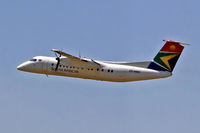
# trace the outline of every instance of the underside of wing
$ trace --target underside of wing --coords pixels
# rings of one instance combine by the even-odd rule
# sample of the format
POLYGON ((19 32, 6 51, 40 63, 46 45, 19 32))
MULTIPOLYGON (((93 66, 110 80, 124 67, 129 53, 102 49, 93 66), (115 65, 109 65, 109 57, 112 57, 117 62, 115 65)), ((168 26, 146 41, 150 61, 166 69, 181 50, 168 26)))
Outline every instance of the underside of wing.
POLYGON ((91 65, 94 65, 99 67, 103 66, 101 64, 91 59, 89 59, 83 58, 85 59, 77 57, 61 51, 60 50, 52 49, 52 51, 66 57, 74 61, 82 62, 83 63, 87 63, 91 65))
POLYGON ((64 56, 73 60, 81 61, 88 62, 88 60, 82 59, 80 58, 69 54, 61 51, 60 50, 52 49, 52 51, 59 54, 64 56))

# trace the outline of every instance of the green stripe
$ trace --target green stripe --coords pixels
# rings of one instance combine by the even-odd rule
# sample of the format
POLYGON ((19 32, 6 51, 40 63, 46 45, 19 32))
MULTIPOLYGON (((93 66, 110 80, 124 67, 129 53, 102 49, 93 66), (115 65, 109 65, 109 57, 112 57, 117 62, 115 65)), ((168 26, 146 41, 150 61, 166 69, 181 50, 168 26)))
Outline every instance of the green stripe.
MULTIPOLYGON (((166 64, 161 60, 161 57, 163 57, 176 54, 178 53, 165 53, 159 52, 154 59, 154 61, 167 69, 170 70, 170 68, 168 68, 166 64)), ((170 65, 171 67, 171 64, 170 65)))

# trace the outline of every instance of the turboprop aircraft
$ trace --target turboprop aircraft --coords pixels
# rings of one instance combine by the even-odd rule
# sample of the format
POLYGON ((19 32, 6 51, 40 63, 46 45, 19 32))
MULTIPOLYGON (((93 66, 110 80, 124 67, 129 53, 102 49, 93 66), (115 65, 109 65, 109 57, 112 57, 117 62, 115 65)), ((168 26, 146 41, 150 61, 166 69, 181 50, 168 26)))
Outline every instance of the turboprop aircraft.
POLYGON ((188 45, 190 44, 169 40, 164 40, 166 43, 161 49, 152 61, 136 62, 122 62, 100 61, 86 58, 82 58, 74 56, 59 50, 53 49, 52 50, 56 55, 58 57, 35 56, 29 61, 27 61, 18 66, 17 69, 22 71, 41 74, 50 75, 63 76, 80 78, 87 79, 116 82, 124 82, 144 80, 163 78, 171 76, 175 66, 184 48, 183 44, 184 45, 188 45))

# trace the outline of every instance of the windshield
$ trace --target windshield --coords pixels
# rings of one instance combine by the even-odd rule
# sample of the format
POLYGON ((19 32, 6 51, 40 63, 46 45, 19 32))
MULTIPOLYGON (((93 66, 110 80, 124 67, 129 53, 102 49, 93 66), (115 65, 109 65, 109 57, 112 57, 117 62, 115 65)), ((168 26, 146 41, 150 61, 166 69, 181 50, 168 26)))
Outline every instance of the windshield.
POLYGON ((36 59, 32 59, 29 61, 33 61, 36 62, 38 60, 36 59))

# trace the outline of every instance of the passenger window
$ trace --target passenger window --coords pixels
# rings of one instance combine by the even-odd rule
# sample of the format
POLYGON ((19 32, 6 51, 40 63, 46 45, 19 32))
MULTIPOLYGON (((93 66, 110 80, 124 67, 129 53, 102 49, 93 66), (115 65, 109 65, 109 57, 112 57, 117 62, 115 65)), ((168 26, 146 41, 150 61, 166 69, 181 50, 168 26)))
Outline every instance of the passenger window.
POLYGON ((140 71, 133 71, 136 73, 140 73, 140 71))

